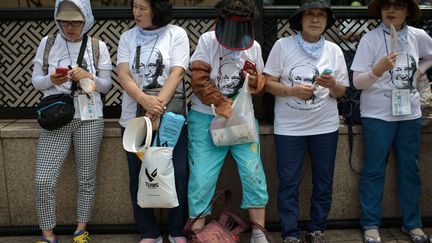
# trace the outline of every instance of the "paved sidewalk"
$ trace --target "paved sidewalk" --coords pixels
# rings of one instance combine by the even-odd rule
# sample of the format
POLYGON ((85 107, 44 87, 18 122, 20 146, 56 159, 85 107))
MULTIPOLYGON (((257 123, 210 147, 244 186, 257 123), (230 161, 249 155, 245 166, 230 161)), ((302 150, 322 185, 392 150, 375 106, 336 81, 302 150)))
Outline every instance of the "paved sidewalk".
MULTIPOLYGON (((362 243, 362 235, 359 229, 346 229, 342 230, 326 230, 327 243, 340 243, 344 242, 353 243, 362 243)), ((92 243, 139 243, 139 236, 134 234, 114 235, 97 235, 91 235, 92 243)), ((397 228, 382 228, 380 231, 383 242, 388 243, 409 243, 409 237, 403 233, 397 228)), ((0 243, 35 243, 39 236, 16 236, 14 237, 0 237, 0 243)), ((249 243, 250 233, 245 233, 241 235, 241 243, 249 243)), ((59 238, 61 243, 66 242, 71 242, 71 237, 69 236, 61 235, 59 238)), ((280 232, 271 232, 276 242, 281 242, 280 236, 280 232)), ((432 228, 425 228, 424 231, 428 234, 432 234, 432 228)), ((168 243, 167 237, 164 235, 164 242, 168 243)))

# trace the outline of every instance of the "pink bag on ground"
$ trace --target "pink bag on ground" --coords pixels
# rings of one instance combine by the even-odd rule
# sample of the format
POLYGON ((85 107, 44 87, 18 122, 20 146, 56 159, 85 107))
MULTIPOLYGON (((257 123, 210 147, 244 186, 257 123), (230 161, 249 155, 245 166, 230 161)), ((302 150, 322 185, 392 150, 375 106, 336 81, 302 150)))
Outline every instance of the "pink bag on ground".
POLYGON ((227 189, 216 192, 216 193, 208 207, 194 219, 189 219, 184 229, 185 235, 189 243, 234 243, 239 242, 239 235, 243 232, 250 228, 251 224, 234 213, 231 208, 232 201, 231 194, 230 190, 227 189), (225 200, 224 207, 223 211, 218 220, 212 220, 210 223, 206 224, 204 228, 200 230, 191 230, 192 225, 194 224, 209 207, 213 205, 216 200, 223 192, 225 195, 225 200))

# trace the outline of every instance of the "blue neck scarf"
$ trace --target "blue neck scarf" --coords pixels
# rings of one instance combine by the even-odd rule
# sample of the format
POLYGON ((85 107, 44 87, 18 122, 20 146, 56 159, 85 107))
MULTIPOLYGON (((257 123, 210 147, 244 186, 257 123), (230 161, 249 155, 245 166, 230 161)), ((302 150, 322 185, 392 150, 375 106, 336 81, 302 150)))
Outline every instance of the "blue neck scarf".
POLYGON ((136 42, 137 44, 142 46, 146 46, 150 43, 152 43, 153 44, 160 34, 166 30, 168 28, 165 26, 154 30, 146 30, 142 28, 138 28, 138 33, 136 37, 136 42))
POLYGON ((310 43, 304 40, 301 34, 301 32, 299 32, 295 35, 295 39, 296 41, 303 50, 311 57, 315 59, 318 59, 322 54, 325 42, 325 40, 323 36, 321 36, 319 41, 314 43, 310 43))

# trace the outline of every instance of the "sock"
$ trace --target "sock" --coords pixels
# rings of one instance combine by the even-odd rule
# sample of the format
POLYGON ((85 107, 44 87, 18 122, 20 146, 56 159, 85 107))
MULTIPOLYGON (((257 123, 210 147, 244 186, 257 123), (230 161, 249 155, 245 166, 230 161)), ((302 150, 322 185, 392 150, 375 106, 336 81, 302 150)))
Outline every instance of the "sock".
POLYGON ((46 237, 44 238, 50 241, 50 242, 54 242, 55 238, 55 236, 49 236, 51 237, 46 237))
POLYGON ((264 233, 259 229, 252 229, 252 234, 253 242, 256 243, 268 243, 268 241, 264 233))

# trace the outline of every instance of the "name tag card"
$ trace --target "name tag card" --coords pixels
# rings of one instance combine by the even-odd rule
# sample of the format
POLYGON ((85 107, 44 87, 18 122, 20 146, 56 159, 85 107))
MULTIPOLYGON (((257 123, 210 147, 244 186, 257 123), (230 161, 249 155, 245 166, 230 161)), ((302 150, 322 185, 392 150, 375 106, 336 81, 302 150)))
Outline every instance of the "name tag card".
POLYGON ((393 90, 392 91, 392 113, 394 116, 409 115, 411 114, 410 92, 410 90, 408 89, 395 89, 393 90))
POLYGON ((95 101, 94 94, 92 93, 90 94, 82 94, 78 95, 78 100, 81 118, 81 120, 94 120, 99 118, 97 112, 97 107, 95 101))

